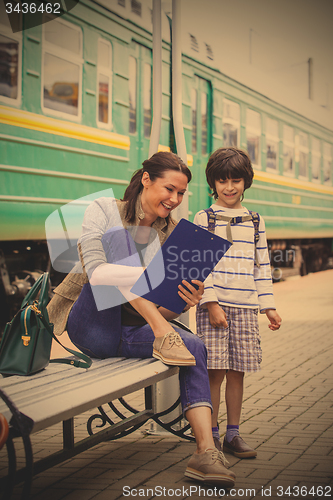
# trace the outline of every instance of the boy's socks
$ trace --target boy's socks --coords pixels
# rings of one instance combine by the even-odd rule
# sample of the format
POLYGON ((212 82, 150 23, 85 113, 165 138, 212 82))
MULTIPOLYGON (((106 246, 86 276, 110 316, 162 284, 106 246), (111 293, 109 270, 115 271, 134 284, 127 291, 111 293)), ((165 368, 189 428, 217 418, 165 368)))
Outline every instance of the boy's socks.
POLYGON ((219 441, 220 439, 219 428, 217 427, 212 427, 212 431, 213 437, 218 439, 219 441))
POLYGON ((227 425, 227 429, 225 439, 226 437, 227 442, 231 442, 234 437, 238 435, 239 435, 239 425, 227 425))

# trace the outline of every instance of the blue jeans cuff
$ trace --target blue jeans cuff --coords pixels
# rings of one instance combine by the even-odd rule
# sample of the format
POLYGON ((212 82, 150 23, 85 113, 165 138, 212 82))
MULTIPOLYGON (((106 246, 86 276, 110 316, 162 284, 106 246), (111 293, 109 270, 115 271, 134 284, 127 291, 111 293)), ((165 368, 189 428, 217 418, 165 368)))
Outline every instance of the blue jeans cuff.
POLYGON ((186 413, 187 411, 196 407, 200 407, 203 406, 208 407, 211 409, 211 413, 213 413, 213 408, 211 403, 207 401, 199 401, 194 403, 193 403, 186 406, 183 410, 183 415, 185 419, 186 417, 186 413))

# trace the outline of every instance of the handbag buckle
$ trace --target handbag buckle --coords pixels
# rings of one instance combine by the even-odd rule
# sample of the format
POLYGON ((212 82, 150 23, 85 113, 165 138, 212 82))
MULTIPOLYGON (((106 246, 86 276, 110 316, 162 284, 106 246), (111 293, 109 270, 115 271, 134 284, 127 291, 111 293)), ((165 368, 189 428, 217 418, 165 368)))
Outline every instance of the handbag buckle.
POLYGON ((23 344, 24 346, 28 346, 30 342, 31 338, 30 336, 22 336, 23 344))
POLYGON ((37 301, 36 301, 30 306, 33 311, 38 314, 41 315, 41 311, 38 309, 36 303, 37 305, 37 301))

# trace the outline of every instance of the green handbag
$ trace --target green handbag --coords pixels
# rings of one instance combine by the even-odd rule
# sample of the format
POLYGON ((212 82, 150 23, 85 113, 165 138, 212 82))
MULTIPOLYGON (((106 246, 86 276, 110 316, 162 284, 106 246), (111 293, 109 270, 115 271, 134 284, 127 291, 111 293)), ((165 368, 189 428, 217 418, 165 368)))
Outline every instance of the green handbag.
POLYGON ((44 273, 33 285, 24 299, 22 303, 19 311, 12 320, 6 325, 0 347, 0 373, 4 375, 31 375, 45 368, 50 363, 61 363, 70 364, 77 367, 88 368, 92 365, 91 359, 83 353, 72 350, 62 345, 53 333, 53 324, 49 322, 49 319, 46 307, 48 302, 49 278, 49 273, 44 273), (56 341, 69 352, 81 360, 76 360, 65 358, 54 359, 50 360, 50 355, 52 339, 56 341), (39 291, 40 291, 39 299, 36 299, 39 291))

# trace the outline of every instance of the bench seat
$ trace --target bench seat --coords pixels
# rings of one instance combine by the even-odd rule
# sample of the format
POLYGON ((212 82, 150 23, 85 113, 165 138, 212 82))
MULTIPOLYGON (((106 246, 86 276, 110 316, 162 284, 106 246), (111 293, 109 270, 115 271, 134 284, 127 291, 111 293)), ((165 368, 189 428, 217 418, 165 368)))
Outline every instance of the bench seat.
POLYGON ((8 475, 0 480, 0 488, 4 493, 1 499, 9 500, 15 484, 23 481, 22 499, 28 500, 33 476, 82 452, 103 441, 124 436, 137 429, 151 418, 170 432, 193 441, 193 437, 185 434, 189 428, 189 424, 177 431, 172 427, 183 419, 181 415, 166 424, 159 418, 178 407, 178 394, 175 394, 175 404, 165 411, 157 413, 154 406, 153 385, 178 373, 179 368, 165 365, 160 361, 153 358, 143 359, 129 359, 120 357, 94 361, 89 369, 78 368, 65 364, 50 364, 39 373, 29 376, 13 376, 0 378, 0 412, 9 423, 9 436, 6 443, 8 459, 8 475), (56 452, 34 463, 30 435, 61 422, 63 426, 63 448, 56 452), (87 437, 75 443, 74 436, 74 417, 98 407, 100 415, 92 415, 87 422, 87 437), (130 407, 122 398, 141 389, 145 389, 145 408, 139 411, 130 407), (25 452, 25 467, 16 471, 15 441, 18 437, 22 438, 25 452), (110 419, 102 407, 107 404, 118 417, 117 423, 110 419), (103 423, 97 427, 107 427, 94 433, 90 422, 97 417, 103 423), (119 399, 126 412, 118 411, 111 401, 119 399))
MULTIPOLYGON (((14 403, 18 410, 33 420, 33 425, 31 433, 44 429, 54 424, 68 419, 143 388, 150 386, 177 373, 179 368, 167 366, 160 361, 153 358, 143 359, 110 358, 103 360, 94 360, 90 369, 77 368, 63 364, 49 364, 46 369, 32 376, 14 376, 2 378, 0 384, 1 388, 14 403)), ((0 412, 10 421, 10 412, 4 402, 0 400, 0 412)))

